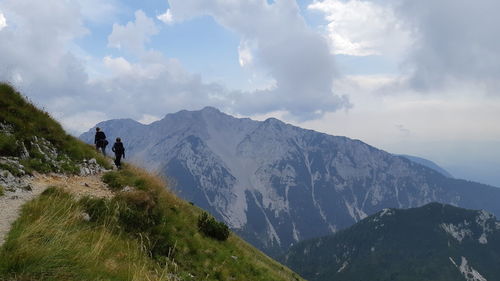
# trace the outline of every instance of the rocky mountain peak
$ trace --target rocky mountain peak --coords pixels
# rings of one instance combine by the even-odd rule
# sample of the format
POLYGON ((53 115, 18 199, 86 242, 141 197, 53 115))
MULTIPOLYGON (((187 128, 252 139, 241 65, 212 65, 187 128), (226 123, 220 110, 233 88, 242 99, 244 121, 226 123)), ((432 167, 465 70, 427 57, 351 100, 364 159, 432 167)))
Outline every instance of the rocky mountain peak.
POLYGON ((227 115, 223 113, 218 109, 214 107, 210 106, 207 106, 200 110, 202 113, 207 114, 225 115, 227 115))
MULTIPOLYGON (((127 157, 136 163, 158 172, 166 177, 175 179, 177 191, 186 199, 207 210, 227 223, 250 242, 271 254, 281 251, 298 241, 332 233, 349 226, 385 208, 408 208, 421 206, 434 201, 471 208, 483 208, 500 215, 500 190, 473 183, 448 178, 426 167, 378 149, 360 141, 342 137, 332 136, 293 126, 274 118, 260 121, 232 117, 214 108, 208 107, 198 111, 182 111, 168 115, 162 120, 139 128, 116 126, 110 121, 102 124, 109 138, 117 135, 126 136, 127 157)), ((81 136, 86 141, 92 143, 95 132, 91 131, 81 136)))

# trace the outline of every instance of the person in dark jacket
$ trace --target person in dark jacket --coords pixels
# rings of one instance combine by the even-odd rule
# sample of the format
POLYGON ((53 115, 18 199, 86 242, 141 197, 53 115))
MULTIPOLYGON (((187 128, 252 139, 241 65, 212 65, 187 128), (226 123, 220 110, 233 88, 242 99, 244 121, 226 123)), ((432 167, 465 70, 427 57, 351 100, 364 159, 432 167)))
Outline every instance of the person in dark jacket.
POLYGON ((95 140, 94 142, 97 150, 101 149, 104 156, 105 155, 106 155, 105 149, 108 144, 108 141, 106 140, 106 136, 102 130, 98 127, 96 129, 95 140))
POLYGON ((115 154, 115 160, 114 162, 117 168, 120 169, 121 169, 121 159, 122 157, 125 158, 125 149, 122 142, 121 143, 121 138, 118 137, 112 148, 112 150, 115 154))

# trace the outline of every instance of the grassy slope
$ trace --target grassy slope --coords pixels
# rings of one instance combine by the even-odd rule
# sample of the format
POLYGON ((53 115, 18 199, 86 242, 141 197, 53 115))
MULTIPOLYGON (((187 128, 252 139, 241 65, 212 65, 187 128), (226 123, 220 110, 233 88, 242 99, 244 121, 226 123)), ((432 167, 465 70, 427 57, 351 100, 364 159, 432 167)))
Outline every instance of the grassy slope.
MULTIPOLYGON (((118 192, 114 199, 94 199, 86 198, 78 200, 56 188, 50 188, 40 197, 24 206, 21 216, 15 223, 0 252, 0 280, 174 280, 172 274, 183 280, 303 280, 297 275, 232 234, 227 241, 219 241, 201 234, 196 224, 202 210, 180 199, 165 188, 165 184, 159 179, 141 170, 128 166, 123 171, 107 173, 103 178, 110 186, 118 190, 125 186, 133 186, 136 190, 129 192, 118 192), (82 213, 90 214, 90 221, 83 219, 82 213)), ((26 102, 9 86, 0 84, 0 120, 15 125, 15 137, 22 140, 30 138, 34 135, 44 137, 75 160, 95 155, 94 150, 64 133, 61 127, 45 113, 26 102), (19 121, 27 117, 26 123, 19 121), (39 117, 32 118, 33 113, 39 117)))
POLYGON ((20 156, 21 150, 21 144, 22 142, 30 153, 30 159, 25 159, 21 162, 29 169, 44 172, 52 171, 53 168, 43 161, 43 156, 30 144, 34 136, 45 139, 51 143, 60 153, 60 160, 64 157, 70 158, 68 165, 63 165, 63 170, 67 172, 78 172, 73 162, 85 159, 96 158, 101 165, 109 166, 102 156, 101 156, 90 146, 73 137, 66 133, 59 123, 52 119, 48 113, 39 109, 32 104, 26 101, 24 97, 8 84, 0 83, 0 123, 7 124, 13 127, 13 135, 7 135, 0 132, 0 156, 20 156))

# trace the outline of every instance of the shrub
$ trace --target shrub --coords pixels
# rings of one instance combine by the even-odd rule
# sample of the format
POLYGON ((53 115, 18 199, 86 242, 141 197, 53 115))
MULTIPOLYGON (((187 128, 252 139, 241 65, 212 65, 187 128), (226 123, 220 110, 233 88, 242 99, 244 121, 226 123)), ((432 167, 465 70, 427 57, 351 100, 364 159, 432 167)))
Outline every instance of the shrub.
POLYGON ((0 170, 4 170, 8 171, 13 175, 17 177, 19 177, 23 175, 23 172, 17 167, 11 164, 10 165, 6 163, 0 163, 0 170))
POLYGON ((198 219, 198 226, 199 230, 207 236, 214 238, 220 241, 224 241, 228 239, 230 232, 228 226, 222 222, 219 222, 205 212, 203 212, 198 219))
POLYGON ((161 215, 156 208, 156 202, 153 196, 148 192, 138 190, 138 191, 129 192, 121 194, 117 198, 118 202, 122 202, 119 214, 119 220, 121 224, 127 232, 147 232, 160 223, 161 219, 161 215))
POLYGON ((120 175, 119 172, 113 171, 112 171, 104 174, 102 177, 103 182, 104 182, 113 190, 118 190, 124 187, 126 184, 120 175))
POLYGON ((83 197, 80 202, 83 206, 84 211, 89 215, 90 219, 90 221, 95 222, 104 222, 105 218, 110 214, 109 209, 109 204, 108 200, 101 198, 99 198, 83 197))
POLYGON ((5 194, 4 191, 4 187, 0 185, 0 196, 3 196, 5 194))
POLYGON ((38 158, 29 158, 31 159, 22 160, 21 162, 25 167, 27 171, 31 171, 34 170, 43 173, 47 173, 52 172, 54 171, 54 167, 50 164, 38 158))
POLYGON ((19 147, 14 136, 5 134, 4 133, 0 133, 0 155, 5 156, 18 156, 19 152, 19 147))
POLYGON ((71 195, 65 191, 61 188, 57 186, 50 186, 42 192, 41 195, 46 197, 63 198, 71 198, 71 195))

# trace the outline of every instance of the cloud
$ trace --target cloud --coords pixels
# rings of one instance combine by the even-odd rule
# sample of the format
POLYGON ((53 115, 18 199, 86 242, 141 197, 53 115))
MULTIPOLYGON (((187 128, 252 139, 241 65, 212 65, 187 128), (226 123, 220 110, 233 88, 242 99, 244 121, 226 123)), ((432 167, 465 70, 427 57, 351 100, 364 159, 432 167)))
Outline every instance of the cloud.
POLYGON ((115 21, 117 19, 118 13, 123 12, 116 0, 76 0, 80 7, 81 13, 85 20, 90 22, 95 23, 101 24, 115 21))
MULTIPOLYGON (((185 109, 198 109, 208 105, 218 107, 228 112, 248 115, 278 111, 286 112, 301 120, 316 118, 327 112, 331 112, 349 105, 347 98, 332 93, 332 85, 335 74, 335 66, 326 41, 322 36, 309 29, 304 22, 294 1, 281 1, 271 5, 263 2, 247 0, 235 2, 219 1, 185 1, 172 5, 172 20, 178 21, 187 20, 186 15, 196 15, 198 6, 206 7, 199 14, 210 14, 223 26, 240 34, 241 40, 239 52, 241 61, 245 68, 263 70, 253 75, 252 79, 265 80, 267 86, 255 91, 230 90, 218 83, 206 83, 200 75, 189 73, 178 61, 146 47, 149 42, 160 30, 154 20, 141 11, 136 11, 134 20, 126 23, 115 23, 108 39, 108 47, 119 49, 116 53, 99 58, 79 49, 76 41, 90 33, 85 24, 92 22, 100 25, 106 22, 104 15, 115 15, 108 9, 100 13, 91 13, 92 2, 49 0, 43 2, 32 0, 5 0, 0 3, 0 9, 9 21, 9 28, 4 28, 0 33, 0 80, 12 82, 38 105, 45 107, 73 132, 87 129, 81 128, 99 119, 129 117, 146 121, 169 112, 185 109), (89 77, 89 73, 96 68, 109 75, 89 77), (179 6, 189 8, 184 15, 179 6), (266 78, 259 78, 262 72, 268 74, 266 78)), ((106 1, 106 7, 114 5, 114 0, 106 1)))
POLYGON ((167 24, 172 24, 174 22, 174 18, 173 17, 170 9, 166 9, 168 10, 166 12, 162 14, 157 16, 157 20, 158 19, 163 22, 167 24))
POLYGON ((143 11, 139 10, 135 12, 135 22, 128 22, 125 26, 117 24, 113 24, 113 28, 112 32, 108 37, 108 47, 111 47, 121 49, 138 54, 144 52, 145 44, 149 42, 151 36, 156 35, 159 31, 159 29, 151 18, 147 17, 143 11))
POLYGON ((393 57, 398 57, 404 52, 411 42, 409 31, 403 26, 401 22, 396 16, 391 6, 382 4, 375 2, 356 0, 343 1, 339 0, 326 0, 322 1, 315 1, 307 7, 309 10, 323 13, 328 23, 326 28, 327 34, 331 44, 332 51, 336 54, 340 54, 356 56, 381 55, 393 57))
POLYGON ((394 3, 397 14, 413 32, 412 36, 416 38, 417 42, 411 50, 406 62, 407 71, 410 76, 410 84, 413 88, 424 91, 446 87, 459 81, 477 84, 479 91, 486 91, 492 94, 500 94, 500 54, 500 37, 500 18, 498 14, 500 7, 500 2, 495 0, 471 1, 458 1, 452 0, 428 1, 399 0, 394 3))
POLYGON ((412 132, 408 129, 402 124, 396 124, 395 127, 396 127, 398 131, 400 131, 402 135, 407 136, 409 136, 411 133, 412 132))
POLYGON ((132 72, 132 65, 125 59, 123 57, 113 58, 110 56, 106 56, 103 60, 104 65, 109 69, 111 70, 113 74, 123 75, 132 72))
POLYGON ((7 22, 5 17, 3 13, 0 10, 0 32, 3 28, 7 27, 7 22))
POLYGON ((79 80, 86 80, 86 74, 82 65, 68 50, 73 40, 87 34, 88 30, 84 27, 78 5, 74 3, 67 3, 53 0, 43 1, 12 0, 0 2, 0 8, 9 19, 9 28, 4 28, 0 34, 0 66, 0 79, 15 82, 22 82, 23 89, 28 90, 34 89, 39 99, 51 99, 69 92, 75 92, 69 89, 80 86, 79 80))
POLYGON ((144 45, 156 31, 153 20, 140 11, 136 12, 134 21, 123 26, 116 24, 110 41, 133 50, 141 50, 132 55, 133 63, 122 56, 106 56, 99 61, 102 66, 110 75, 94 77, 90 80, 84 59, 79 58, 72 52, 75 40, 89 33, 84 25, 85 16, 77 2, 61 0, 50 0, 42 2, 34 0, 11 0, 0 2, 0 9, 9 19, 9 27, 0 31, 0 81, 11 81, 36 104, 48 110, 72 132, 80 132, 105 119, 128 117, 147 121, 164 114, 182 109, 198 109, 208 105, 217 106, 224 109, 230 103, 226 97, 230 95, 228 90, 217 84, 204 83, 200 76, 188 73, 177 60, 167 58, 159 52, 145 49, 144 45))
POLYGON ((255 67, 267 73, 275 82, 276 87, 269 90, 242 93, 234 96, 233 110, 238 113, 247 114, 257 114, 281 110, 285 110, 298 119, 307 119, 316 118, 327 112, 332 112, 350 105, 347 97, 334 94, 332 90, 333 81, 336 75, 335 63, 329 49, 328 43, 325 38, 308 27, 301 16, 299 9, 295 1, 289 0, 278 1, 271 4, 267 1, 253 0, 232 1, 216 0, 201 1, 191 0, 169 0, 171 14, 177 22, 184 21, 202 15, 208 15, 212 17, 222 26, 239 34, 241 38, 239 51, 241 64, 246 65, 250 60, 255 67))
POLYGON ((252 49, 249 42, 242 41, 239 46, 238 48, 239 60, 240 66, 244 67, 247 66, 251 65, 253 61, 252 49))

